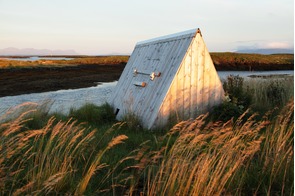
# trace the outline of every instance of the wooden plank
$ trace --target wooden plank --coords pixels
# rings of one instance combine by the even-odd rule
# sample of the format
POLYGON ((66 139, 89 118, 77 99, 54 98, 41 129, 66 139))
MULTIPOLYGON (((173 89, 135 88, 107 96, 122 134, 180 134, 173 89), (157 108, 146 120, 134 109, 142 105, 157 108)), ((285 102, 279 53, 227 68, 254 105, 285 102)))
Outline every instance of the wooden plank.
POLYGON ((203 94, 204 82, 203 77, 204 63, 203 59, 204 60, 202 53, 201 39, 197 39, 197 115, 201 114, 203 111, 203 94))
POLYGON ((184 72, 185 68, 184 63, 181 63, 181 65, 180 70, 179 70, 175 79, 177 79, 177 101, 176 106, 179 118, 182 120, 183 120, 184 112, 184 80, 184 72))
POLYGON ((186 55, 185 55, 183 64, 184 66, 184 85, 183 83, 184 91, 183 89, 184 95, 184 114, 183 119, 188 119, 190 118, 190 114, 191 96, 191 66, 192 68, 191 61, 191 57, 192 59, 191 52, 191 44, 188 49, 186 55))
POLYGON ((209 102, 210 96, 209 98, 210 88, 210 64, 207 64, 206 58, 210 58, 210 54, 208 53, 206 53, 205 47, 206 47, 204 42, 203 39, 199 39, 202 41, 200 41, 202 48, 202 53, 204 65, 203 74, 203 86, 204 84, 203 91, 203 109, 202 113, 204 113, 208 111, 209 109, 209 102))
POLYGON ((170 114, 169 115, 177 116, 177 110, 176 106, 177 102, 177 80, 173 80, 172 84, 168 92, 169 94, 170 101, 169 99, 170 105, 169 105, 170 107, 170 112, 169 112, 170 114))
POLYGON ((191 118, 195 118, 197 115, 197 111, 198 107, 197 106, 198 102, 197 98, 198 94, 197 87, 198 82, 197 73, 198 69, 197 54, 197 41, 195 40, 199 39, 199 36, 195 36, 197 37, 193 40, 190 50, 191 50, 191 93, 190 116, 191 118))

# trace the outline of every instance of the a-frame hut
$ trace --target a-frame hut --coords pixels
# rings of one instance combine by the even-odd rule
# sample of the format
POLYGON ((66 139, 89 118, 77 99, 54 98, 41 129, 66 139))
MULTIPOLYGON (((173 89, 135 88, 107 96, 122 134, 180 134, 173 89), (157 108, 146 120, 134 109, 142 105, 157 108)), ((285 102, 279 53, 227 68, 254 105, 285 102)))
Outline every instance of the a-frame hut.
POLYGON ((221 82, 205 44, 199 29, 195 29, 175 34, 161 37, 137 43, 109 101, 110 105, 114 107, 118 120, 122 119, 123 116, 130 113, 136 115, 141 121, 143 126, 148 129, 152 129, 163 126, 166 124, 171 116, 175 116, 179 119, 185 119, 194 118, 203 113, 207 112, 213 106, 222 102, 224 96, 224 92, 221 82))

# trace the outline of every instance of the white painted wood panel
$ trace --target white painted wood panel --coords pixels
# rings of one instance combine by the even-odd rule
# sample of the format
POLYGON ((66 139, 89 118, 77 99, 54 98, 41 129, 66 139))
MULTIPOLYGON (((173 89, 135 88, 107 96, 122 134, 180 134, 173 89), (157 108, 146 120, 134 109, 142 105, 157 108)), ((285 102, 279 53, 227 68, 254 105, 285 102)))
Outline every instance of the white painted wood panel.
POLYGON ((134 113, 142 122, 144 127, 149 129, 159 127, 166 124, 171 115, 177 116, 181 119, 187 119, 191 117, 195 117, 199 114, 207 110, 217 103, 219 103, 223 96, 223 91, 221 83, 218 77, 211 59, 201 35, 195 30, 186 31, 186 32, 158 38, 138 43, 135 48, 119 80, 112 97, 109 102, 115 108, 120 110, 117 116, 118 120, 128 113, 134 113), (149 74, 154 72, 162 74, 151 81, 149 74), (134 75, 134 69, 138 71, 134 75), (147 85, 142 87, 143 82, 147 85))

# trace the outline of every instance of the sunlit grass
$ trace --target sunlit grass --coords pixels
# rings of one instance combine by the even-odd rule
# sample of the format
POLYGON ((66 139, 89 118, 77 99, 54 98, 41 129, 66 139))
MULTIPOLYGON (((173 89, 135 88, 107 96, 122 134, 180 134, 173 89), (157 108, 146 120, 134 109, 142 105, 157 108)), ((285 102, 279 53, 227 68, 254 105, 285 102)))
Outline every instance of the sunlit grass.
MULTIPOLYGON (((108 141, 104 141, 105 137, 95 138, 97 129, 89 129, 71 118, 66 121, 58 121, 52 116, 45 125, 39 129, 27 129, 30 116, 36 111, 32 110, 23 113, 14 120, 1 124, 0 129, 0 136, 1 140, 0 145, 1 156, 0 163, 0 176, 1 180, 0 187, 1 193, 5 195, 8 194, 21 195, 30 193, 40 195, 52 193, 71 193, 83 194, 91 178, 98 169, 106 169, 107 173, 110 171, 106 164, 100 162, 104 154, 109 150, 120 143, 128 137, 124 135, 120 135, 108 141)), ((99 189, 99 182, 97 182, 97 189, 99 189)), ((109 132, 113 131, 110 127, 109 132)))
POLYGON ((293 133, 294 125, 294 107, 292 101, 285 108, 280 115, 276 117, 274 121, 269 121, 267 116, 259 121, 254 120, 253 115, 245 119, 245 115, 240 116, 236 122, 230 121, 224 123, 212 122, 206 125, 202 116, 192 121, 185 121, 180 123, 170 130, 171 134, 175 134, 175 131, 179 135, 170 150, 163 154, 163 158, 156 164, 149 165, 147 181, 147 186, 145 192, 148 195, 266 195, 281 194, 292 195, 294 189, 293 185, 294 181, 294 173, 293 169, 294 151, 293 147, 294 137, 293 133))
POLYGON ((288 101, 294 96, 294 77, 283 77, 285 78, 281 78, 275 79, 277 78, 263 79, 250 79, 246 80, 243 88, 250 94, 251 94, 252 100, 252 108, 262 113, 266 112, 268 110, 275 109, 273 108, 277 107, 281 108, 285 106, 288 101))
POLYGON ((211 120, 220 120, 224 122, 230 119, 237 119, 241 115, 248 109, 248 115, 255 113, 259 115, 255 118, 261 118, 266 112, 271 111, 274 116, 287 104, 290 99, 293 99, 294 93, 294 76, 286 76, 283 78, 270 77, 266 79, 256 79, 248 78, 246 79, 237 75, 229 75, 226 80, 223 81, 223 87, 225 91, 225 98, 222 104, 215 106, 212 110, 209 115, 211 120))
POLYGON ((42 67, 49 67, 47 66, 54 67, 70 66, 81 65, 98 65, 119 64, 126 64, 129 58, 129 56, 102 56, 88 57, 84 57, 74 58, 70 60, 50 60, 42 59, 35 61, 25 61, 11 60, 1 59, 0 57, 0 68, 23 68, 42 67))
MULTIPOLYGON (((224 52, 225 53, 210 53, 212 59, 217 70, 243 70, 247 71, 260 70, 294 70, 294 54, 276 54, 272 55, 250 54, 244 54, 224 52)), ((27 61, 20 61, 12 60, 0 59, 0 68, 13 68, 47 66, 57 66, 80 65, 95 64, 99 65, 108 64, 126 64, 130 56, 124 55, 115 56, 77 56, 70 60, 49 60, 27 61)))
POLYGON ((294 68, 294 55, 292 54, 274 54, 270 55, 256 54, 245 54, 241 53, 223 52, 212 52, 214 53, 210 53, 212 59, 215 66, 217 70, 225 70, 250 71, 273 70, 287 70, 285 69, 293 70, 294 68))
POLYGON ((209 120, 207 115, 202 115, 195 119, 179 122, 168 131, 162 130, 151 131, 142 129, 138 120, 135 116, 130 115, 125 118, 126 122, 117 122, 112 108, 107 104, 100 106, 88 104, 78 109, 72 109, 68 115, 55 113, 50 115, 47 108, 32 103, 28 103, 18 106, 16 111, 10 111, 0 117, 0 195, 141 195, 293 195, 294 187, 294 151, 293 147, 294 139, 294 108, 292 78, 276 81, 244 81, 243 88, 246 92, 251 92, 252 101, 249 109, 245 109, 243 113, 224 122, 209 120), (267 96, 267 92, 277 88, 281 89, 278 94, 267 96), (263 107, 257 107, 266 101, 271 102, 263 107), (278 103, 273 99, 278 96, 282 100, 278 103))

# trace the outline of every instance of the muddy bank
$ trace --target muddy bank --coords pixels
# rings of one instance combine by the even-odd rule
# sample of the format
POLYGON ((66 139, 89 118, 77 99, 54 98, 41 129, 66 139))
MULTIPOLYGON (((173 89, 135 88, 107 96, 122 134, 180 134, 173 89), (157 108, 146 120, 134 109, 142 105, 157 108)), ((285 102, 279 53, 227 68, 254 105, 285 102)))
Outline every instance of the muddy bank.
MULTIPOLYGON (((127 57, 107 57, 93 57, 91 58, 73 59, 73 65, 68 65, 64 66, 63 64, 35 66, 27 67, 18 67, 0 68, 0 97, 43 92, 53 91, 67 89, 75 89, 95 86, 100 82, 110 82, 118 80, 127 62, 127 57), (102 64, 103 61, 112 62, 107 64, 102 64)), ((269 70, 294 70, 293 60, 290 64, 280 64, 276 65, 271 63, 271 61, 267 64, 257 63, 250 64, 250 61, 244 59, 242 64, 240 56, 233 58, 232 54, 223 53, 219 54, 212 54, 216 55, 213 59, 217 71, 230 70, 248 71, 269 70), (226 59, 232 57, 233 61, 226 59)), ((288 61, 293 58, 293 55, 277 55, 281 58, 286 57, 288 61)), ((250 55, 251 59, 258 55, 250 55)), ((269 56, 273 58, 278 57, 274 55, 269 56)), ((260 60, 261 56, 256 57, 260 60)), ((252 62, 259 62, 256 60, 252 62)), ((15 61, 18 63, 22 61, 15 61)))
POLYGON ((0 69, 0 97, 18 95, 23 94, 43 92, 59 90, 64 89, 74 89, 95 86, 100 82, 110 82, 118 80, 126 64, 121 64, 97 65, 83 65, 60 67, 42 67, 26 68, 22 68, 0 69))
POLYGON ((221 62, 223 63, 215 63, 215 67, 217 71, 266 71, 285 70, 294 70, 294 64, 279 64, 269 63, 265 64, 259 63, 234 63, 236 62, 231 63, 225 62, 221 62))

